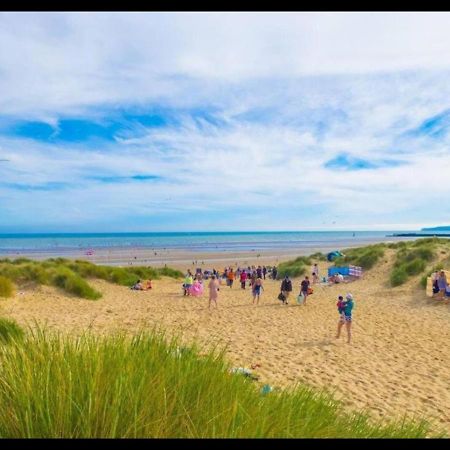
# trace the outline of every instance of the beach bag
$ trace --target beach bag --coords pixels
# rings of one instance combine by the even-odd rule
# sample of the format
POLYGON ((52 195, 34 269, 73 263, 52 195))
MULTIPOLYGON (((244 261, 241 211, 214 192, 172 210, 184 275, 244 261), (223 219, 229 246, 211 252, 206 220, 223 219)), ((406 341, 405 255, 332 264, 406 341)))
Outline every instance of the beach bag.
POLYGON ((301 293, 300 293, 297 298, 297 302, 298 304, 302 304, 304 302, 304 298, 305 299, 303 294, 301 293))
POLYGON ((284 302, 286 299, 286 298, 284 294, 280 292, 280 295, 279 293, 278 298, 279 300, 284 302))
POLYGON ((308 288, 307 293, 308 295, 312 295, 313 293, 313 289, 312 288, 308 288))

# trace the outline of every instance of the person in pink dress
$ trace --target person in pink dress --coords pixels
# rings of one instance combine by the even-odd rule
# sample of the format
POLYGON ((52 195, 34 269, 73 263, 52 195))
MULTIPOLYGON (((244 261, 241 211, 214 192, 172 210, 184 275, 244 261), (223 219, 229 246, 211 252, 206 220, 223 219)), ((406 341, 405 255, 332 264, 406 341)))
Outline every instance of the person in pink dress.
POLYGON ((217 309, 217 301, 219 288, 219 284, 214 275, 213 275, 208 285, 209 291, 209 308, 211 307, 211 303, 213 300, 217 309))
POLYGON ((190 289, 191 295, 196 297, 201 296, 202 296, 203 292, 203 286, 202 282, 197 279, 194 283, 190 289))

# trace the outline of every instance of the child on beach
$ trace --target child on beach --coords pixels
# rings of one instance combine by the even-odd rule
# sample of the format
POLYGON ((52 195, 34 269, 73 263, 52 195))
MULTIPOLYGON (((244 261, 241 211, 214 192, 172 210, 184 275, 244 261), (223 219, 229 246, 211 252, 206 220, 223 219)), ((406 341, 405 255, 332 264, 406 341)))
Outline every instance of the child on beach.
POLYGON ((345 302, 342 296, 338 296, 337 308, 338 306, 338 312, 340 316, 338 324, 336 339, 340 337, 342 327, 345 323, 347 331, 347 343, 350 343, 351 339, 352 310, 354 305, 353 298, 352 294, 347 293, 345 302))
POLYGON ((213 300, 217 309, 217 301, 219 288, 219 284, 217 280, 216 279, 215 275, 212 275, 211 280, 208 285, 209 291, 209 308, 211 307, 211 303, 213 300))
POLYGON ((193 277, 191 271, 188 269, 183 286, 184 290, 184 296, 189 296, 190 294, 190 290, 193 284, 193 277))

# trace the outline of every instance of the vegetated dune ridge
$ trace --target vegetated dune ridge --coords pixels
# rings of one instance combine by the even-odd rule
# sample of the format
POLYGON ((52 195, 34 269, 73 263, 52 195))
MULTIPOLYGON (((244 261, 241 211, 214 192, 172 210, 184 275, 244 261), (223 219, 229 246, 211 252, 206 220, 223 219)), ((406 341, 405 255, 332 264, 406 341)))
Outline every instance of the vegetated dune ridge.
MULTIPOLYGON (((447 344, 450 337, 450 307, 428 298, 418 284, 419 276, 412 277, 407 283, 395 288, 390 287, 388 281, 394 259, 394 250, 388 249, 375 267, 365 273, 363 279, 348 284, 316 287, 306 306, 295 305, 300 279, 294 279, 294 290, 289 306, 282 306, 277 299, 280 281, 266 280, 260 306, 252 306, 251 290, 241 290, 237 281, 232 289, 222 285, 219 295, 219 309, 208 310, 206 291, 202 298, 182 297, 181 281, 167 278, 154 281, 154 290, 139 292, 98 280, 89 282, 104 295, 100 300, 91 301, 69 296, 54 288, 45 286, 20 289, 13 298, 0 301, 0 315, 18 320, 22 326, 33 325, 34 321, 51 329, 77 334, 89 329, 96 333, 105 334, 119 330, 134 331, 159 325, 170 332, 182 332, 185 339, 197 338, 202 342, 214 343, 218 342, 227 346, 227 355, 235 366, 248 367, 259 364, 255 371, 263 381, 274 386, 287 387, 299 382, 331 390, 351 409, 366 409, 374 417, 396 418, 405 414, 430 418, 439 427, 450 433, 450 348, 447 344), (337 295, 352 291, 355 301, 352 345, 345 342, 345 329, 339 341, 334 338, 338 316, 335 305, 337 295)), ((325 273, 328 263, 320 263, 321 274, 325 273)))

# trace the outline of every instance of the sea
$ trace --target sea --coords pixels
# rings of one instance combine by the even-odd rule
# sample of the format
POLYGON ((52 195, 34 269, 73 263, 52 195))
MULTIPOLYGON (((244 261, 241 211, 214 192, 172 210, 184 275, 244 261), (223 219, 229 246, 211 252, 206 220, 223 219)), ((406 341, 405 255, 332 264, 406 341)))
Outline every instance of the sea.
POLYGON ((225 232, 156 232, 122 233, 72 233, 50 234, 0 234, 0 256, 17 255, 47 254, 50 256, 70 254, 103 249, 122 250, 148 249, 153 250, 173 250, 203 253, 261 251, 291 249, 299 249, 344 248, 349 246, 364 245, 377 242, 407 240, 412 238, 401 238, 389 236, 395 233, 410 233, 415 231, 407 230, 394 230, 390 231, 277 231, 269 232, 265 231, 225 232))

